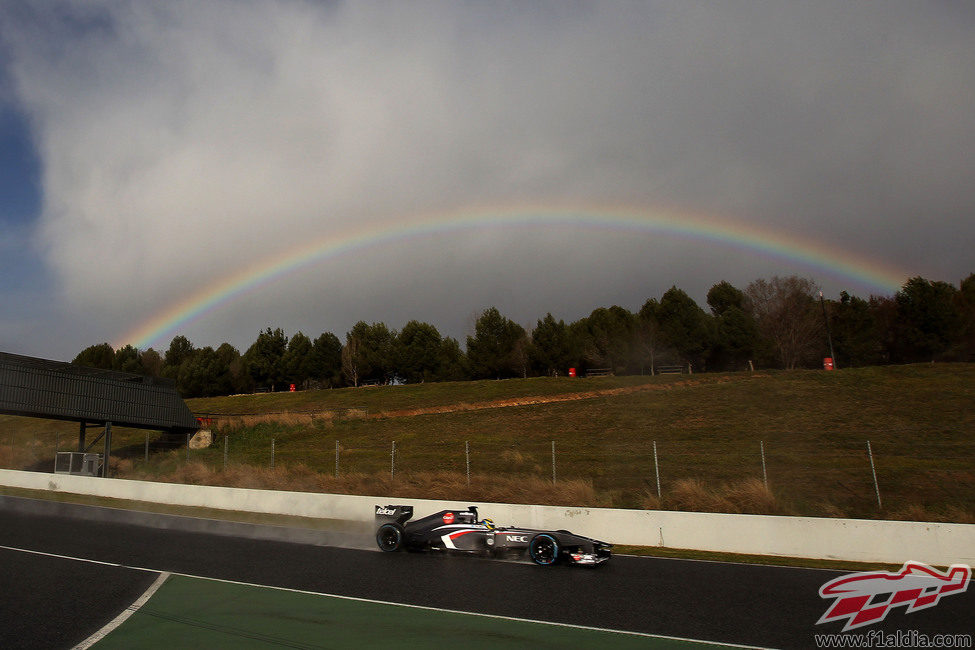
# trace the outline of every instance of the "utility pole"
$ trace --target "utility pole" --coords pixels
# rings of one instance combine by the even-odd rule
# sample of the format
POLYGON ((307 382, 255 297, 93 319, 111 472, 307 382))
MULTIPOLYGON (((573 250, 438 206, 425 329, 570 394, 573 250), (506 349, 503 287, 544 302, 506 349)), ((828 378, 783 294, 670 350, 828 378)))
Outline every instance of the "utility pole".
POLYGON ((824 298, 823 292, 821 290, 819 293, 826 331, 830 357, 833 361, 833 367, 834 369, 838 368, 835 355, 834 353, 830 330, 824 298))

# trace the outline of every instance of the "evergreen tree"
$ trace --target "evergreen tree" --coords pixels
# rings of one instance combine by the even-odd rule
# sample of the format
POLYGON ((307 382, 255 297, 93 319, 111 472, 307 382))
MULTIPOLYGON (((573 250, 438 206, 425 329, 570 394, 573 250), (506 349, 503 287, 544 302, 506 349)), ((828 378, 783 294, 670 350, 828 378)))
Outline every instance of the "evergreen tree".
POLYGON ((884 359, 882 337, 878 327, 876 315, 869 302, 842 291, 838 302, 828 302, 828 308, 831 333, 835 353, 837 357, 834 361, 837 367, 856 367, 881 363, 884 359))
POLYGON ((113 369, 115 361, 115 351, 109 343, 101 343, 101 344, 90 346, 78 354, 72 362, 72 364, 107 370, 113 369))
POLYGON ((938 360, 942 358, 955 342, 959 340, 963 327, 963 320, 956 301, 957 289, 949 283, 938 281, 933 282, 920 277, 916 277, 908 280, 895 297, 897 308, 897 326, 895 330, 895 352, 897 360, 906 362, 938 360))
POLYGON ((178 377, 181 365, 192 358, 195 350, 192 344, 185 336, 177 335, 172 340, 164 358, 163 375, 176 380, 178 377))
POLYGON ((136 348, 131 345, 127 345, 115 351, 115 356, 113 362, 113 369, 126 373, 137 374, 145 374, 141 356, 136 348))
POLYGON ((975 361, 975 274, 971 274, 960 283, 959 291, 956 296, 961 323, 958 343, 956 347, 956 357, 962 361, 975 361))
POLYGON ((327 387, 336 387, 342 385, 342 344, 336 335, 329 331, 320 335, 313 343, 311 353, 311 379, 327 387))
POLYGON ((897 318, 897 304, 893 296, 871 296, 868 302, 870 314, 875 325, 876 336, 880 350, 880 363, 890 363, 895 357, 897 318))
POLYGON ((712 322, 708 316, 687 293, 673 286, 662 296, 657 313, 658 322, 665 339, 677 352, 684 363, 689 363, 697 370, 704 370, 712 342, 712 322))
POLYGON ((307 388, 307 384, 313 371, 312 342, 303 332, 297 332, 290 340, 283 358, 284 374, 287 380, 303 388, 307 388))
POLYGON ((476 378, 504 378, 523 375, 524 360, 518 351, 526 335, 523 328, 501 314, 496 307, 492 307, 482 312, 475 324, 475 335, 467 337, 467 355, 472 375, 476 378))
POLYGON ((714 322, 714 337, 709 357, 711 370, 727 369, 736 370, 744 369, 748 361, 752 359, 758 346, 759 334, 757 325, 747 309, 747 299, 744 293, 726 281, 722 281, 711 288, 707 295, 707 301, 712 313, 714 322))
POLYGON ((721 281, 711 287, 707 295, 707 301, 712 313, 715 317, 720 316, 730 309, 735 308, 744 311, 746 307, 746 297, 743 291, 738 289, 726 281, 721 281))
POLYGON ((193 355, 182 362, 179 367, 177 377, 177 387, 180 393, 184 398, 205 397, 221 394, 218 384, 219 369, 215 351, 208 346, 195 351, 193 355))
POLYGON ((219 385, 213 394, 218 395, 223 395, 253 392, 253 380, 248 373, 239 351, 228 343, 224 342, 215 351, 216 359, 219 369, 219 385))
POLYGON ((267 386, 271 391, 275 391, 285 377, 284 356, 287 350, 288 340, 281 328, 273 330, 270 327, 260 333, 257 339, 245 353, 244 358, 251 376, 258 386, 267 386))
POLYGON ((140 354, 140 358, 145 374, 154 377, 161 377, 164 364, 162 356, 151 347, 140 354))
POLYGON ((714 318, 714 338, 713 345, 710 355, 712 369, 743 370, 754 357, 759 344, 759 332, 756 322, 748 312, 736 306, 731 306, 720 315, 714 318))
POLYGON ((438 330, 430 324, 411 320, 402 329, 396 339, 395 372, 400 378, 409 383, 434 381, 442 375, 442 352, 443 340, 438 330))
POLYGON ((626 309, 615 305, 609 308, 598 308, 587 317, 573 324, 572 330, 587 368, 609 368, 614 372, 623 374, 639 366, 637 350, 638 338, 637 333, 638 325, 636 317, 626 309))
POLYGON ((569 330, 563 320, 556 321, 550 312, 543 319, 538 321, 531 335, 531 350, 532 362, 538 372, 545 375, 554 376, 567 374, 568 368, 572 366, 574 362, 569 330))
POLYGON ((347 344, 348 352, 343 352, 343 370, 347 364, 355 374, 355 385, 364 381, 377 382, 385 382, 392 376, 395 364, 394 355, 394 346, 395 334, 383 323, 368 324, 360 320, 347 335, 347 344))
POLYGON ((467 357, 463 353, 457 340, 451 337, 444 337, 441 345, 439 357, 440 374, 437 380, 444 381, 456 381, 469 380, 471 376, 468 365, 467 357))

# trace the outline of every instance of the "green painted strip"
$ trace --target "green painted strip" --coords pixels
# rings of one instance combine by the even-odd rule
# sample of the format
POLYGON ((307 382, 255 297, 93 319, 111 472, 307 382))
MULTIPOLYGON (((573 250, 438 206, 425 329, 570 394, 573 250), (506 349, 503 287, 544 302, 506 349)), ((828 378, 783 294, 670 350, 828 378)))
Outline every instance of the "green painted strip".
POLYGON ((226 648, 364 648, 375 647, 422 648, 454 646, 468 648, 526 647, 539 648, 594 647, 614 649, 643 648, 706 648, 720 645, 507 619, 386 604, 173 575, 142 608, 95 646, 98 650, 189 647, 226 648))

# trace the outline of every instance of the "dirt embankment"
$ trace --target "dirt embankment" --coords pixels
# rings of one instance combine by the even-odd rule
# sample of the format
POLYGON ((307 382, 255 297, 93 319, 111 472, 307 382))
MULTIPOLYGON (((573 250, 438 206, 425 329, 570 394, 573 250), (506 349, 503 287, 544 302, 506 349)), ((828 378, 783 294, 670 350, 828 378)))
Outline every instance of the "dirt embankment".
POLYGON ((473 402, 463 402, 425 407, 369 411, 359 409, 319 410, 275 412, 247 415, 227 415, 211 414, 226 424, 230 421, 247 424, 255 421, 266 422, 278 422, 292 424, 318 419, 332 420, 337 418, 348 419, 378 419, 401 418, 481 410, 538 405, 585 400, 652 391, 664 391, 695 386, 707 383, 722 383, 735 380, 727 376, 722 376, 717 378, 699 379, 689 379, 663 384, 648 384, 548 395, 537 395, 473 402))
POLYGON ((691 386, 701 382, 693 380, 688 380, 670 384, 658 385, 653 384, 552 395, 542 395, 486 401, 482 402, 453 404, 422 408, 385 411, 367 415, 366 418, 383 418, 406 417, 434 414, 535 405, 584 400, 640 392, 659 390, 669 390, 674 388, 691 386))

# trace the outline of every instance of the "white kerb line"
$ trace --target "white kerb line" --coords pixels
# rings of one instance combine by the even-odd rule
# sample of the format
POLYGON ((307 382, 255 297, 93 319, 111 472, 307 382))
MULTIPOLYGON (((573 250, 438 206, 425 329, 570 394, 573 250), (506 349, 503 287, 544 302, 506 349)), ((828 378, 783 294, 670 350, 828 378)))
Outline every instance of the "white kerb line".
POLYGON ((100 641, 113 631, 124 623, 128 618, 142 607, 149 600, 168 578, 171 574, 168 572, 160 572, 153 584, 135 601, 115 618, 91 636, 74 647, 74 650, 86 650, 100 641))

